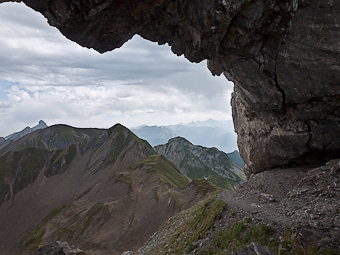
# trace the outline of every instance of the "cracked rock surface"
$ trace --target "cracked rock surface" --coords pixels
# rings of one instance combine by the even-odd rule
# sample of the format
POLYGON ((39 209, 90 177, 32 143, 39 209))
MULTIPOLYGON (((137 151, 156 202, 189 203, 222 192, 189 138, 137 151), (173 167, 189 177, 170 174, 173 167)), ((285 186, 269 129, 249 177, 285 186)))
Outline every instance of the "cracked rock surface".
POLYGON ((42 13, 48 20, 49 24, 56 27, 68 38, 86 47, 93 48, 100 52, 112 50, 121 46, 135 34, 160 44, 168 43, 175 54, 184 56, 193 63, 207 59, 209 68, 214 75, 223 74, 235 84, 232 100, 233 117, 238 138, 239 149, 245 163, 245 171, 249 175, 284 165, 313 164, 321 165, 329 160, 340 156, 340 47, 339 38, 340 2, 331 0, 216 0, 208 1, 200 0, 186 1, 144 0, 138 1, 126 0, 22 0, 26 5, 42 13))

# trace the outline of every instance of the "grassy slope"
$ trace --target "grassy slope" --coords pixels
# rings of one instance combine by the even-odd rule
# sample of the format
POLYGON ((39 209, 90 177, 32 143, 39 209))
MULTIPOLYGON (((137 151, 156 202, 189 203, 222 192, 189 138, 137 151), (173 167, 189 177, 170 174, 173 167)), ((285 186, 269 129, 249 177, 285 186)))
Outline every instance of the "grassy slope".
POLYGON ((159 176, 163 182, 168 184, 170 187, 177 188, 182 188, 186 187, 189 183, 188 179, 178 171, 175 165, 166 159, 161 155, 156 154, 158 155, 152 155, 150 156, 146 159, 138 163, 132 168, 137 169, 144 167, 148 168, 148 171, 155 171, 159 176))
POLYGON ((198 240, 205 237, 205 233, 212 228, 215 220, 225 208, 226 204, 222 201, 215 199, 215 195, 211 195, 203 201, 199 202, 195 205, 187 210, 181 212, 167 221, 164 225, 145 246, 141 248, 137 254, 148 254, 152 255, 173 254, 181 254, 185 251, 190 251, 194 249, 195 243, 198 240))
POLYGON ((33 183, 37 177, 40 171, 44 166, 48 157, 49 153, 47 150, 32 148, 28 148, 21 151, 14 152, 10 152, 1 157, 0 158, 0 204, 5 201, 6 193, 7 195, 7 201, 9 198, 9 187, 8 180, 14 182, 13 187, 13 191, 14 195, 18 192, 24 188, 29 184, 33 183))
POLYGON ((279 250, 281 255, 337 255, 339 252, 332 249, 321 250, 314 246, 307 246, 300 242, 293 231, 288 232, 283 235, 276 230, 274 226, 267 225, 254 221, 250 218, 246 218, 240 221, 236 221, 230 225, 217 227, 219 224, 219 219, 226 213, 228 206, 225 202, 216 199, 216 195, 212 195, 190 208, 179 213, 175 216, 169 219, 162 227, 144 246, 134 253, 136 255, 144 254, 155 255, 178 254, 223 255, 232 255, 236 251, 241 250, 253 242, 261 244, 268 247, 278 254, 279 250))
MULTIPOLYGON (((121 182, 129 185, 129 192, 139 192, 132 187, 138 183, 134 181, 134 171, 141 169, 147 172, 151 172, 157 174, 160 180, 168 187, 170 196, 176 201, 174 190, 178 192, 191 185, 193 191, 204 195, 216 191, 216 186, 204 180, 195 180, 190 183, 186 177, 179 172, 175 166, 161 155, 151 155, 146 159, 141 161, 125 171, 118 175, 113 183, 121 182)), ((93 225, 98 225, 103 224, 112 216, 110 211, 106 205, 102 203, 97 203, 88 209, 80 208, 76 209, 72 215, 69 215, 67 220, 58 228, 53 231, 53 235, 56 240, 62 240, 75 241, 82 237, 86 229, 93 225)), ((35 227, 25 235, 21 242, 21 251, 31 254, 37 249, 44 237, 48 223, 62 213, 64 209, 68 210, 75 205, 71 203, 60 207, 53 210, 35 227)), ((210 204, 205 204, 196 215, 199 216, 202 212, 209 211, 200 215, 200 219, 205 221, 204 226, 198 226, 201 224, 196 220, 196 224, 198 228, 207 228, 212 220, 210 211, 220 210, 221 202, 210 208, 210 204)), ((81 194, 79 198, 82 198, 91 191, 92 186, 81 194)), ((160 183, 155 183, 155 187, 149 187, 152 189, 158 188, 160 183)), ((196 237, 203 230, 198 230, 196 237)), ((153 195, 157 196, 157 189, 155 194, 153 195)), ((188 228, 193 223, 187 225, 188 228)))

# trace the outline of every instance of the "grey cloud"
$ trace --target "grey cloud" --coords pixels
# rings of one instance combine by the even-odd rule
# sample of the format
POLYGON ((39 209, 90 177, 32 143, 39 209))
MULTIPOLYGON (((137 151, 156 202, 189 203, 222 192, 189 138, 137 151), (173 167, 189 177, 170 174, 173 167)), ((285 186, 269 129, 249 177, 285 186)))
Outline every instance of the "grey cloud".
MULTIPOLYGON (((82 47, 66 39, 54 28, 48 26, 46 21, 40 14, 36 13, 20 4, 10 4, 0 4, 0 79, 18 83, 19 92, 25 90, 30 94, 26 97, 22 97, 20 103, 13 101, 5 102, 0 98, 1 117, 7 123, 34 123, 41 118, 51 123, 65 120, 86 125, 97 117, 96 122, 104 125, 115 120, 126 118, 126 123, 139 124, 151 124, 168 119, 174 123, 178 115, 178 122, 188 121, 216 117, 208 115, 217 112, 231 112, 227 98, 232 88, 224 77, 213 78, 207 69, 205 61, 199 64, 190 64, 186 59, 174 55, 168 46, 159 46, 155 43, 148 42, 137 36, 125 44, 122 48, 103 54, 82 47), (103 94, 97 91, 105 87, 103 94), (78 91, 71 90, 79 86, 78 91), (92 88, 85 93, 85 88, 92 88), (33 97, 36 92, 38 100, 33 97), (66 94, 64 99, 58 98, 66 94), (57 94, 53 98, 52 92, 57 94), (97 93, 97 97, 90 96, 97 93)), ((0 124, 0 136, 9 129, 0 124)), ((14 97, 18 91, 12 91, 14 97)))

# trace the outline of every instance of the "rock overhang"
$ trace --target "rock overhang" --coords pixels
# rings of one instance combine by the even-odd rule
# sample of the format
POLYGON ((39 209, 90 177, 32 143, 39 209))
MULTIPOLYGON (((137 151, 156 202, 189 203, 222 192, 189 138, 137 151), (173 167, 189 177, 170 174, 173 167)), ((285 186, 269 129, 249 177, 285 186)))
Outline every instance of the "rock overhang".
POLYGON ((186 1, 144 0, 140 1, 124 0, 23 0, 26 5, 43 14, 51 25, 56 27, 68 38, 88 48, 93 48, 101 53, 118 48, 136 34, 160 44, 168 43, 175 54, 184 56, 192 62, 199 62, 207 58, 210 71, 215 75, 223 74, 235 84, 232 100, 233 117, 240 151, 245 163, 245 169, 248 174, 255 173, 283 165, 316 163, 321 165, 327 160, 340 156, 340 55, 339 32, 340 2, 324 0, 309 1, 305 0, 220 0, 209 1, 203 0, 186 1))

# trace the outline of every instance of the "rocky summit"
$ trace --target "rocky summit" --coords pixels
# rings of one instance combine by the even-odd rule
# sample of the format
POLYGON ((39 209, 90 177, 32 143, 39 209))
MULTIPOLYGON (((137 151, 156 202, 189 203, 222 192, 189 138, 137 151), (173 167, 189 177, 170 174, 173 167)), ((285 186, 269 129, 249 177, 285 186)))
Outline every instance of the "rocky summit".
POLYGON ((241 183, 245 182, 246 177, 245 176, 243 170, 230 159, 227 154, 215 148, 209 148, 194 145, 187 140, 181 137, 175 137, 177 138, 170 139, 167 144, 155 146, 154 149, 176 165, 184 175, 191 179, 206 179, 218 186, 222 188, 233 189, 241 183))

